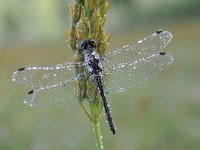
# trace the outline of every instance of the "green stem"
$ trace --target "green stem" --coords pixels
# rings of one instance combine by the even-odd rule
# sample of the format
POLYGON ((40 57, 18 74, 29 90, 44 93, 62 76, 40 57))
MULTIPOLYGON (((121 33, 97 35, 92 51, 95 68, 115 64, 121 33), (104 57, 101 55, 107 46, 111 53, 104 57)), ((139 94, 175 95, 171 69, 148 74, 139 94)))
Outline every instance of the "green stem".
POLYGON ((99 121, 96 121, 94 124, 94 131, 96 139, 97 144, 96 142, 98 150, 103 150, 103 143, 101 134, 100 125, 99 121))
MULTIPOLYGON (((68 32, 68 42, 71 47, 76 53, 74 60, 75 63, 84 61, 83 57, 83 53, 78 51, 76 46, 78 43, 78 41, 82 41, 86 38, 90 38, 94 39, 99 46, 96 51, 101 55, 105 52, 108 41, 111 36, 107 35, 104 29, 104 25, 106 20, 106 13, 109 6, 109 0, 75 0, 74 4, 70 3, 69 6, 70 12, 72 19, 71 27, 68 32)), ((90 91, 95 85, 89 80, 79 80, 76 84, 75 89, 81 106, 84 112, 88 117, 92 123, 94 127, 94 131, 97 144, 97 150, 103 150, 103 145, 101 132, 100 127, 100 118, 103 107, 102 101, 100 96, 96 97, 97 95, 96 90, 90 91), (94 100, 88 99, 90 110, 84 105, 82 100, 86 100, 88 96, 94 100)), ((88 73, 77 64, 76 73, 78 75, 82 73, 88 73)))
POLYGON ((83 104, 83 102, 79 100, 79 102, 84 112, 93 123, 94 121, 92 117, 88 112, 83 104))
POLYGON ((103 144, 101 132, 100 127, 100 113, 98 112, 98 108, 95 102, 94 101, 90 101, 89 103, 90 105, 91 115, 93 118, 93 123, 92 121, 93 125, 93 130, 95 134, 96 141, 97 147, 98 150, 103 150, 103 144))

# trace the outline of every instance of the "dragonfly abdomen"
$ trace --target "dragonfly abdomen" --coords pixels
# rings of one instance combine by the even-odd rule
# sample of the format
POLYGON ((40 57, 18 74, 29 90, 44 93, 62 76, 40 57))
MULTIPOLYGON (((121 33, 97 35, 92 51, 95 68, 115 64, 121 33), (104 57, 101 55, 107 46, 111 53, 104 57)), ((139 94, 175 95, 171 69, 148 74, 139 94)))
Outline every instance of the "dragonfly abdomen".
POLYGON ((115 133, 116 135, 116 130, 115 125, 111 116, 111 112, 108 104, 106 99, 103 87, 100 76, 96 76, 96 82, 98 85, 99 90, 100 94, 100 95, 102 98, 104 108, 106 117, 107 119, 107 123, 108 121, 109 127, 114 136, 115 133))

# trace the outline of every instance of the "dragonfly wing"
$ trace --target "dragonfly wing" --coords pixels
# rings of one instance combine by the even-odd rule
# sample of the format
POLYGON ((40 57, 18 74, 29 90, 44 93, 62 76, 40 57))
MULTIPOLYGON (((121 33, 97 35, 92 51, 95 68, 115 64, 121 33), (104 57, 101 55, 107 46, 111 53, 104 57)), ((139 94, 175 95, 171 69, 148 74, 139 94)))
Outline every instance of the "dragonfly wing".
POLYGON ((25 97, 23 102, 29 106, 67 106, 77 104, 75 91, 74 87, 75 82, 71 82, 71 83, 60 84, 60 85, 53 86, 46 88, 41 87, 34 90, 29 91, 25 97), (67 87, 66 85, 67 84, 67 87))
POLYGON ((130 88, 132 88, 142 83, 147 80, 153 76, 166 69, 173 61, 174 60, 172 55, 163 51, 163 50, 173 37, 171 33, 167 31, 160 30, 151 35, 146 37, 142 40, 139 40, 136 44, 132 45, 128 45, 109 53, 109 54, 105 56, 108 59, 105 59, 104 64, 107 68, 106 72, 108 72, 109 76, 109 80, 106 87, 108 92, 122 92, 130 88))
POLYGON ((21 84, 32 87, 41 88, 45 88, 47 87, 61 84, 65 82, 66 83, 74 78, 75 78, 75 72, 74 70, 75 64, 69 63, 71 62, 67 62, 63 64, 59 64, 51 67, 40 67, 34 66, 22 68, 19 69, 15 72, 14 73, 12 77, 12 80, 20 84, 21 84))

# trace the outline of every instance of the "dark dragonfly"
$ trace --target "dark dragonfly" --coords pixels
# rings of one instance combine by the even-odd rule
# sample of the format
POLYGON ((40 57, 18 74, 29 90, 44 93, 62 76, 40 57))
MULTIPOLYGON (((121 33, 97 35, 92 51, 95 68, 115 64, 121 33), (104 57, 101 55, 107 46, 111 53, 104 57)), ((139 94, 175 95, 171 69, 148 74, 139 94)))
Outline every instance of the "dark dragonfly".
POLYGON ((97 87, 99 93, 102 99, 107 120, 111 131, 115 135, 115 126, 112 119, 106 98, 105 93, 116 93, 123 92, 140 84, 167 68, 174 60, 172 55, 164 51, 163 50, 173 37, 170 32, 163 30, 159 30, 132 45, 127 45, 113 51, 111 51, 104 55, 102 60, 96 52, 96 44, 94 40, 90 39, 86 39, 80 44, 80 49, 84 54, 84 63, 74 63, 68 62, 50 67, 43 67, 31 66, 18 69, 12 76, 12 80, 18 83, 34 88, 34 90, 29 91, 24 99, 24 103, 30 106, 66 106, 75 103, 76 96, 75 83, 80 80, 88 80, 84 73, 77 75, 74 70, 77 66, 85 68, 88 73, 88 78, 92 80, 93 84, 97 87), (109 79, 104 88, 104 79, 108 75, 109 79))
POLYGON ((96 53, 96 44, 94 40, 92 39, 85 39, 81 44, 81 49, 79 49, 85 52, 84 65, 85 63, 86 67, 87 71, 90 78, 98 89, 103 102, 103 104, 106 116, 110 129, 114 135, 116 131, 114 123, 110 114, 110 109, 109 109, 107 101, 105 95, 103 86, 104 74, 103 69, 100 63, 100 58, 98 53, 96 53))

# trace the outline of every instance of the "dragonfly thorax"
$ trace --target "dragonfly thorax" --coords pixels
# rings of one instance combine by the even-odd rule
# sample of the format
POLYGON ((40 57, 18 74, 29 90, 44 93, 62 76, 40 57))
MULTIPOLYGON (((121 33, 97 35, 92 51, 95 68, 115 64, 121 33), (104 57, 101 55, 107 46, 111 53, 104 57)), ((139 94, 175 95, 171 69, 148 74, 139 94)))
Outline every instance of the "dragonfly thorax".
POLYGON ((89 74, 99 74, 97 73, 102 72, 102 66, 100 64, 100 58, 98 52, 97 54, 95 50, 90 51, 88 50, 85 55, 85 63, 87 67, 89 74))
POLYGON ((100 64, 99 65, 100 59, 99 55, 96 51, 96 44, 95 40, 91 39, 86 39, 82 41, 80 46, 82 51, 83 51, 84 54, 85 52, 84 60, 84 64, 85 64, 88 71, 90 77, 92 74, 96 74, 96 75, 100 73, 101 71, 102 73, 102 68, 100 64))

